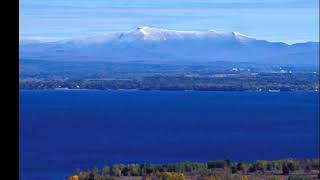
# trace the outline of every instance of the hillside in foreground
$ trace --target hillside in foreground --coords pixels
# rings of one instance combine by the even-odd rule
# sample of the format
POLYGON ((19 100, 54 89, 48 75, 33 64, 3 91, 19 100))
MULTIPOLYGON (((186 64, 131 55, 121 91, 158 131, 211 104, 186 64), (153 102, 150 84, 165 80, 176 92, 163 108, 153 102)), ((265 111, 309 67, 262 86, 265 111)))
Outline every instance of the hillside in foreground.
POLYGON ((301 160, 285 159, 287 160, 265 161, 257 161, 252 163, 232 162, 228 160, 210 161, 203 163, 187 162, 167 164, 115 164, 111 166, 106 166, 101 169, 95 168, 86 171, 76 170, 75 176, 70 176, 68 180, 105 180, 109 179, 120 180, 193 180, 268 180, 305 180, 320 179, 319 167, 320 169, 319 159, 309 159, 301 160))

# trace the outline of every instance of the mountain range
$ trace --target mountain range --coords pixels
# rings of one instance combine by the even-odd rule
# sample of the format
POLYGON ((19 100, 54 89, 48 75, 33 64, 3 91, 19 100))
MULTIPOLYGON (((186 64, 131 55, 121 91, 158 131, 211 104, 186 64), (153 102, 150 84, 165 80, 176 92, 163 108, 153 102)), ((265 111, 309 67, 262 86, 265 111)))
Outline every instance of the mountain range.
POLYGON ((163 29, 144 26, 146 27, 139 27, 130 31, 124 32, 107 33, 102 35, 64 40, 46 42, 44 41, 29 39, 21 39, 19 45, 19 53, 20 59, 48 60, 57 61, 99 61, 122 62, 142 61, 145 62, 191 62, 195 63, 219 61, 242 62, 267 63, 274 64, 309 65, 319 65, 319 42, 310 42, 291 44, 291 45, 281 42, 271 42, 250 37, 237 32, 219 32, 214 30, 204 31, 180 31, 163 29))

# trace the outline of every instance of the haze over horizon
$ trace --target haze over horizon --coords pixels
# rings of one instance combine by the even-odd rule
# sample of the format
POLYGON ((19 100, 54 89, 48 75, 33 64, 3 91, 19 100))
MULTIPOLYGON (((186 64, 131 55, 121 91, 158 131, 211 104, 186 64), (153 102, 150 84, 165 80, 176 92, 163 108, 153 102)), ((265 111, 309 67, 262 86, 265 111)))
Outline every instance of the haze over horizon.
POLYGON ((199 1, 193 0, 172 0, 156 1, 138 0, 133 2, 126 0, 111 0, 107 1, 95 0, 89 1, 85 0, 81 1, 69 0, 70 1, 52 0, 37 1, 25 0, 19 0, 19 34, 20 38, 57 39, 66 39, 83 37, 102 34, 110 32, 122 32, 130 30, 140 26, 148 26, 160 28, 177 30, 198 31, 216 30, 226 32, 238 32, 257 39, 262 39, 274 42, 284 42, 290 44, 302 42, 313 41, 319 42, 319 2, 315 0, 298 1, 294 0, 285 0, 279 1, 271 0, 267 1, 263 0, 254 0, 250 1, 246 0, 215 0, 217 1, 203 0, 199 1))

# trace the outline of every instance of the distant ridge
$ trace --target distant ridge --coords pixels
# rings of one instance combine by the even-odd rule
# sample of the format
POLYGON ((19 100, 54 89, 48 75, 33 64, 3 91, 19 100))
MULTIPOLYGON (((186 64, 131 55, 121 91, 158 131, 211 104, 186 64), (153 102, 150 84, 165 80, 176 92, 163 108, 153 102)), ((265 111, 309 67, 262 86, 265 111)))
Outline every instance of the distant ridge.
POLYGON ((242 34, 238 32, 219 32, 214 30, 204 31, 180 31, 144 26, 125 32, 108 33, 96 36, 66 40, 46 41, 41 41, 41 39, 20 39, 20 49, 19 54, 21 59, 58 60, 75 60, 88 61, 95 60, 125 62, 131 61, 168 62, 172 61, 187 62, 201 62, 220 61, 278 63, 298 65, 318 65, 319 61, 319 42, 312 42, 300 43, 289 45, 282 42, 269 42, 265 40, 259 40, 242 34))
MULTIPOLYGON (((101 35, 82 38, 78 38, 66 40, 56 40, 53 38, 43 38, 44 42, 55 42, 59 41, 62 42, 85 43, 90 43, 103 42, 117 40, 124 40, 130 41, 134 40, 157 41, 162 41, 176 39, 181 39, 186 38, 184 39, 207 38, 236 38, 244 40, 254 39, 247 36, 238 32, 233 32, 227 33, 214 30, 204 31, 188 31, 172 30, 152 27, 146 26, 142 26, 126 32, 106 33, 101 35)), ((37 42, 41 42, 41 37, 29 37, 27 38, 21 38, 20 43, 24 44, 37 42)))

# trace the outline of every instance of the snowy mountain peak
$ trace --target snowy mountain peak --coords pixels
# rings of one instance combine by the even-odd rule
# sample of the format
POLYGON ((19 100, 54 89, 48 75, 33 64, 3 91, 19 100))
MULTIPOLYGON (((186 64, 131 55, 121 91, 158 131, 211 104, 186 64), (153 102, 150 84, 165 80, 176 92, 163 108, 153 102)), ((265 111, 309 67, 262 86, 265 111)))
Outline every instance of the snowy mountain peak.
POLYGON ((137 27, 136 30, 142 32, 156 30, 161 30, 158 28, 156 28, 148 26, 139 26, 141 27, 137 27))
POLYGON ((141 26, 143 27, 139 27, 134 31, 130 31, 132 32, 128 34, 134 34, 140 36, 143 40, 150 41, 163 41, 167 40, 172 39, 182 38, 195 32, 191 31, 180 31, 165 29, 158 28, 146 26, 141 26))
POLYGON ((204 31, 191 31, 173 30, 158 28, 146 26, 142 26, 126 33, 122 33, 119 37, 123 40, 129 40, 136 39, 134 40, 156 41, 162 41, 178 39, 204 39, 225 38, 239 40, 243 40, 254 39, 249 37, 238 32, 234 32, 228 33, 214 30, 204 31))
MULTIPOLYGON (((234 32, 228 33, 214 30, 202 31, 191 31, 173 30, 153 27, 147 26, 141 26, 129 31, 121 32, 105 33, 100 35, 85 37, 62 40, 62 42, 66 42, 78 44, 104 43, 111 42, 125 42, 140 41, 155 42, 173 40, 231 40, 242 41, 251 40, 254 38, 251 38, 238 32, 234 32)), ((20 44, 27 44, 34 41, 29 40, 31 39, 26 40, 21 38, 20 44)), ((37 39, 33 39, 37 41, 35 42, 42 43, 37 39)))
POLYGON ((52 42, 45 42, 43 38, 38 39, 42 41, 30 41, 33 39, 26 39, 20 38, 20 43, 19 54, 20 58, 29 59, 58 60, 67 60, 74 59, 78 60, 133 61, 141 61, 160 62, 164 61, 199 62, 223 61, 240 62, 275 62, 305 64, 316 64, 318 61, 319 43, 303 43, 294 45, 290 45, 283 43, 277 43, 251 38, 238 32, 220 32, 215 30, 203 31, 187 31, 163 29, 145 26, 143 26, 124 32, 111 32, 104 34, 95 36, 52 42), (21 42, 28 41, 25 43, 21 42))
POLYGON ((146 26, 142 26, 144 27, 138 27, 137 30, 140 34, 141 33, 144 40, 165 40, 166 38, 164 36, 166 32, 166 31, 162 29, 154 28, 146 26))
POLYGON ((241 33, 237 32, 232 32, 232 35, 237 38, 239 39, 246 40, 244 39, 249 39, 251 38, 241 33))

